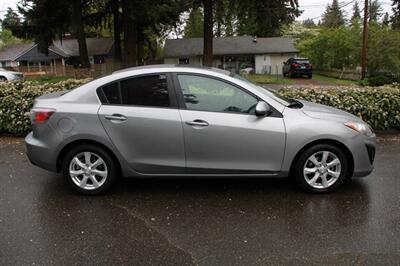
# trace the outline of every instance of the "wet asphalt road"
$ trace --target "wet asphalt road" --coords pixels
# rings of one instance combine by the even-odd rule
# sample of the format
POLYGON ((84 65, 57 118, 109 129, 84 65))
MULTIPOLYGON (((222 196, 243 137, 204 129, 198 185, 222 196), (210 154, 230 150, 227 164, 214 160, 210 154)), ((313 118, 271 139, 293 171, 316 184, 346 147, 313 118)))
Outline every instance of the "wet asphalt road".
POLYGON ((258 179, 182 180, 126 180, 119 183, 112 192, 105 196, 91 197, 80 196, 71 192, 61 177, 30 165, 25 156, 22 139, 0 139, 0 265, 106 265, 115 264, 138 265, 258 265, 282 264, 299 265, 335 264, 376 265, 400 265, 400 143, 380 144, 377 154, 375 172, 367 178, 349 182, 338 192, 326 195, 311 195, 302 193, 288 180, 258 179))

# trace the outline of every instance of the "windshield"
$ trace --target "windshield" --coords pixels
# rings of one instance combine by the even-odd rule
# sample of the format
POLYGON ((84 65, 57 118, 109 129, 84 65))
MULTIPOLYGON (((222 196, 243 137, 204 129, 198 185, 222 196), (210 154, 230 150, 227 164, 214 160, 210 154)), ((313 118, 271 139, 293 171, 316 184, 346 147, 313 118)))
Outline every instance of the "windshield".
POLYGON ((233 74, 235 75, 231 76, 239 80, 244 81, 250 85, 254 88, 260 91, 261 90, 263 91, 261 92, 268 94, 268 96, 272 98, 282 104, 286 106, 288 106, 292 104, 292 101, 289 99, 280 95, 274 91, 270 89, 266 88, 263 87, 258 84, 251 81, 238 74, 233 74))
POLYGON ((296 59, 295 62, 299 64, 310 64, 310 61, 307 59, 296 59))

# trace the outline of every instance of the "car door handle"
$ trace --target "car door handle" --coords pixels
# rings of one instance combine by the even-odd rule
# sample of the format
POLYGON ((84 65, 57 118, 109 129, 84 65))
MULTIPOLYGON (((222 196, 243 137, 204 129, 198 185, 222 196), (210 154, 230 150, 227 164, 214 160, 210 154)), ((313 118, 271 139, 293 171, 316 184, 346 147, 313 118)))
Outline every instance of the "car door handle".
POLYGON ((112 115, 107 115, 104 117, 108 120, 113 121, 124 121, 128 119, 124 116, 120 114, 114 114, 112 115))
POLYGON ((198 119, 192 121, 188 121, 184 122, 188 125, 193 126, 200 126, 204 127, 209 125, 210 124, 206 121, 198 119))

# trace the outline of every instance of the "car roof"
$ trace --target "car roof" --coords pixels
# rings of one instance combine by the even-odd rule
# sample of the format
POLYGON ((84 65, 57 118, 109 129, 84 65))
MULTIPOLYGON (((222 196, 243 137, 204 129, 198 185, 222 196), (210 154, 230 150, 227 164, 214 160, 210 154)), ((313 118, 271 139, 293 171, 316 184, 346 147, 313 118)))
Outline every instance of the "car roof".
POLYGON ((167 64, 158 64, 154 65, 150 65, 131 67, 119 70, 113 72, 113 74, 120 73, 124 73, 124 72, 140 70, 151 69, 156 69, 165 68, 169 70, 169 72, 177 71, 178 72, 182 69, 188 70, 192 70, 195 72, 199 70, 206 70, 220 74, 231 75, 231 72, 221 69, 212 67, 196 66, 189 65, 167 64))

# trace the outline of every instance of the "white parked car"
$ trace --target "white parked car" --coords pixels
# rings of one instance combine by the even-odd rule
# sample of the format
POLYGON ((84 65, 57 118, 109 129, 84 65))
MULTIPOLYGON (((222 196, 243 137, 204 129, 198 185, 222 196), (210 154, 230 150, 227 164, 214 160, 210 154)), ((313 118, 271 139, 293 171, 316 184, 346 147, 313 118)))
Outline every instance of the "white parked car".
POLYGON ((24 79, 24 75, 22 73, 18 72, 11 71, 1 68, 0 69, 0 82, 9 81, 22 80, 24 79))

